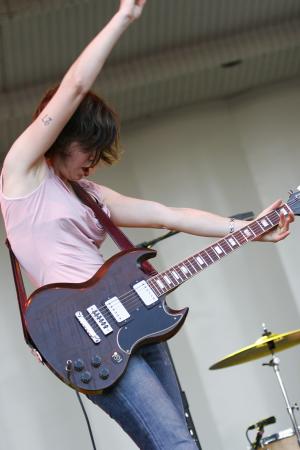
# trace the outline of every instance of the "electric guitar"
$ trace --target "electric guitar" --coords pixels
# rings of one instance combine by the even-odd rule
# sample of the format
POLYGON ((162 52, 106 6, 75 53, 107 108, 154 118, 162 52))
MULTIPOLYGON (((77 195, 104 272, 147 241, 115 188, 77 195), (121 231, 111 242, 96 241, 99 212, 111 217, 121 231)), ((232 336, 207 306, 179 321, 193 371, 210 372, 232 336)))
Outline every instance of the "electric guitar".
POLYGON ((252 222, 235 232, 227 235, 201 251, 164 271, 153 275, 146 275, 141 268, 141 262, 157 255, 155 250, 135 248, 123 251, 110 258, 89 281, 75 284, 69 283, 49 284, 38 289, 28 299, 25 314, 25 321, 28 332, 44 363, 64 382, 78 391, 89 394, 96 394, 113 385, 125 371, 131 354, 142 344, 165 340, 174 335, 183 324, 189 309, 173 310, 166 303, 165 296, 187 280, 234 251, 278 225, 281 211, 286 215, 291 209, 295 215, 300 215, 300 191, 290 194, 288 202, 281 207, 252 222))

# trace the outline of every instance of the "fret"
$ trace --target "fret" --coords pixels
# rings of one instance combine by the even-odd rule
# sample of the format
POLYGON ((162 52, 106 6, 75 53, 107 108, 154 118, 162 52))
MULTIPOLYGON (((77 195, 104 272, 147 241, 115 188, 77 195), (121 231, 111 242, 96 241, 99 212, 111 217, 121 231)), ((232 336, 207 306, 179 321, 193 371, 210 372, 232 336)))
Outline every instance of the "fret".
POLYGON ((179 264, 178 264, 172 268, 175 269, 177 273, 180 277, 181 278, 181 282, 182 282, 186 281, 186 277, 184 276, 183 275, 179 268, 179 264))
POLYGON ((221 239, 223 240, 219 241, 219 245, 223 248, 224 253, 227 254, 231 252, 232 251, 232 247, 230 246, 226 240, 227 239, 221 239))
POLYGON ((179 273, 174 269, 172 271, 173 276, 177 279, 175 280, 179 280, 178 281, 182 280, 182 279, 179 273))
POLYGON ((219 260, 219 257, 215 252, 212 247, 208 247, 206 250, 206 252, 211 259, 213 263, 214 262, 215 262, 219 260))
POLYGON ((217 255, 221 257, 222 256, 224 256, 224 252, 222 248, 222 247, 219 246, 219 245, 215 245, 213 246, 215 253, 216 251, 217 255))
POLYGON ((242 230, 238 230, 238 231, 234 233, 235 236, 240 246, 247 242, 247 239, 246 239, 241 231, 242 230))
POLYGON ((208 249, 204 250, 201 253, 201 255, 205 254, 205 261, 206 261, 208 265, 210 265, 215 262, 212 258, 208 252, 208 249))
POLYGON ((267 229, 270 225, 268 219, 267 221, 267 216, 259 220, 259 224, 264 228, 262 229, 267 229))
POLYGON ((153 278, 148 280, 148 284, 149 284, 151 288, 157 296, 158 297, 162 295, 163 291, 161 291, 154 282, 154 279, 153 278))
POLYGON ((165 287, 165 286, 159 277, 155 279, 155 281, 159 289, 163 290, 162 291, 163 293, 163 291, 165 287))
POLYGON ((241 231, 246 239, 249 240, 251 240, 252 236, 253 238, 253 234, 252 230, 248 227, 246 227, 241 230, 241 231))
POLYGON ((189 258, 187 261, 191 269, 193 270, 192 275, 195 275, 193 274, 198 273, 197 267, 196 269, 193 264, 191 259, 193 258, 189 258))
POLYGON ((227 239, 226 237, 226 242, 230 245, 232 249, 234 249, 238 248, 239 244, 235 238, 235 236, 234 235, 230 235, 227 239))
POLYGON ((183 274, 188 277, 188 274, 192 274, 189 269, 187 265, 183 262, 180 266, 180 269, 183 274))
POLYGON ((264 231, 262 226, 256 221, 249 225, 250 226, 248 227, 252 230, 256 237, 260 235, 262 231, 264 231))
POLYGON ((164 272, 164 276, 167 276, 170 280, 173 285, 176 286, 179 284, 178 281, 178 274, 176 279, 176 277, 175 277, 171 271, 172 270, 166 270, 168 271, 164 272))
POLYGON ((270 221, 274 227, 276 225, 280 222, 279 221, 280 216, 279 212, 275 211, 273 211, 268 215, 270 221))
POLYGON ((280 212, 276 210, 274 211, 273 211, 268 215, 273 225, 274 226, 278 224, 280 219, 280 212))
POLYGON ((195 257, 197 261, 201 267, 206 267, 208 265, 205 261, 201 256, 198 255, 195 257))
POLYGON ((274 218, 276 220, 272 220, 271 215, 272 217, 272 214, 268 214, 270 215, 265 216, 266 220, 267 220, 269 225, 268 228, 269 229, 271 229, 275 224, 276 226, 278 222, 277 219, 278 216, 276 214, 274 218))
POLYGON ((163 278, 167 283, 169 285, 173 284, 172 280, 166 275, 164 275, 163 278))
POLYGON ((188 272, 186 268, 181 264, 182 265, 178 265, 177 268, 177 270, 183 278, 184 277, 185 277, 184 280, 188 278, 187 273, 188 275, 188 272))
POLYGON ((289 208, 288 210, 285 204, 280 210, 280 213, 283 213, 285 216, 288 215, 289 211, 289 208))
POLYGON ((158 292, 159 295, 162 295, 164 292, 164 288, 165 286, 160 279, 159 275, 155 275, 151 280, 153 284, 152 284, 158 292))
POLYGON ((205 261, 208 267, 208 265, 210 265, 214 262, 211 257, 210 257, 206 251, 207 250, 202 250, 200 254, 205 261))
POLYGON ((190 259, 194 262, 192 262, 194 268, 195 266, 195 270, 198 272, 203 269, 202 268, 202 267, 200 263, 198 262, 196 257, 194 256, 193 255, 190 259))
POLYGON ((275 210, 271 212, 277 215, 277 217, 280 217, 280 211, 276 210, 275 210))

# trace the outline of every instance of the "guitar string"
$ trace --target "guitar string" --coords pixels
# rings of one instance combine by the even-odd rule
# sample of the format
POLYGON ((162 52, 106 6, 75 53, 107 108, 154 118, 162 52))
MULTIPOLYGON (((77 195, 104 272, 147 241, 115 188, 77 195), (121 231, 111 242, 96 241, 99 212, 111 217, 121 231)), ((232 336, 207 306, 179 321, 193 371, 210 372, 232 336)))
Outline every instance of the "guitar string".
MULTIPOLYGON (((129 307, 140 305, 141 300, 138 295, 133 289, 119 296, 116 303, 120 300, 125 300, 121 303, 127 306, 129 311, 129 307)), ((195 255, 186 259, 184 262, 180 263, 162 273, 166 274, 181 264, 189 265, 188 269, 191 274, 186 276, 186 279, 180 280, 183 282, 199 272, 193 267, 193 264, 188 260, 192 258, 195 259, 195 255), (194 271, 195 270, 194 274, 190 269, 191 267, 194 271)), ((261 226, 256 221, 251 224, 253 231, 256 235, 257 238, 262 232, 261 226)), ((106 306, 99 308, 99 310, 104 317, 111 317, 112 314, 109 311, 106 306)), ((269 215, 276 213, 275 217, 278 221, 278 212, 275 210, 266 215, 272 220, 272 226, 268 229, 271 229, 277 225, 277 222, 273 223, 273 221, 269 215)), ((207 266, 217 261, 235 249, 230 248, 230 252, 226 252, 222 255, 218 255, 218 259, 216 261, 212 260, 211 262, 207 263, 207 266)), ((94 318, 89 314, 84 318, 94 324, 94 318)), ((162 295, 171 290, 179 285, 175 285, 173 286, 168 286, 168 290, 162 293, 162 295)), ((208 252, 213 245, 217 245, 217 241, 216 243, 206 249, 198 253, 205 251, 209 256, 208 252)), ((149 281, 157 277, 161 277, 161 274, 156 274, 147 281, 149 281)), ((237 249, 246 242, 238 242, 238 246, 237 249)), ((205 268, 205 267, 202 267, 197 263, 201 270, 205 268)), ((288 203, 292 205, 292 202, 288 203)), ((221 241, 218 241, 221 245, 221 241)), ((225 237, 224 240, 227 242, 225 237)), ((173 284, 175 283, 171 280, 173 284)), ((170 280, 171 278, 169 273, 170 280)))
MULTIPOLYGON (((117 304, 118 300, 123 299, 125 300, 122 303, 129 307, 130 306, 136 305, 140 305, 140 299, 136 292, 133 290, 131 290, 126 293, 122 294, 116 301, 117 304)), ((259 237, 259 234, 263 234, 260 226, 256 221, 252 223, 252 227, 256 228, 257 229, 253 230, 256 235, 255 237, 259 237)), ((195 270, 192 263, 188 260, 195 257, 193 256, 184 261, 184 262, 178 264, 169 269, 162 273, 164 273, 165 274, 180 264, 185 264, 185 262, 191 266, 191 268, 195 270)), ((103 310, 103 316, 106 317, 104 316, 110 317, 111 315, 106 306, 103 306, 99 311, 103 310), (107 316, 106 311, 109 315, 107 316)), ((93 317, 89 314, 87 314, 89 315, 84 317, 89 320, 90 320, 92 324, 94 321, 93 317)), ((267 216, 271 216, 269 215, 276 213, 276 219, 278 219, 278 212, 275 210, 270 212, 267 216)), ((150 278, 149 280, 151 280, 157 277, 161 276, 161 274, 156 274, 156 275, 150 278)), ((167 286, 171 288, 167 290, 171 290, 174 288, 178 286, 178 283, 177 286, 167 286)), ((189 269, 189 271, 192 277, 194 275, 199 272, 192 273, 189 269)), ((208 250, 211 250, 211 245, 207 250, 203 250, 208 253, 208 250)), ((191 277, 187 275, 187 278, 181 281, 185 281, 191 277)), ((209 265, 213 262, 217 262, 218 260, 214 261, 213 259, 208 265, 209 265)), ((272 223, 272 227, 270 229, 276 226, 276 224, 272 223)), ((237 248, 244 244, 241 242, 237 248)), ((223 256, 227 255, 226 251, 222 256, 223 256)), ((197 264, 200 268, 200 270, 204 268, 200 267, 198 263, 197 264)), ((218 259, 222 258, 219 254, 218 259)), ((216 245, 218 243, 216 243, 212 245, 216 245)), ((233 250, 235 249, 231 249, 230 252, 233 250)), ((165 294, 165 292, 162 293, 165 294)), ((171 279, 170 275, 169 276, 171 279)))

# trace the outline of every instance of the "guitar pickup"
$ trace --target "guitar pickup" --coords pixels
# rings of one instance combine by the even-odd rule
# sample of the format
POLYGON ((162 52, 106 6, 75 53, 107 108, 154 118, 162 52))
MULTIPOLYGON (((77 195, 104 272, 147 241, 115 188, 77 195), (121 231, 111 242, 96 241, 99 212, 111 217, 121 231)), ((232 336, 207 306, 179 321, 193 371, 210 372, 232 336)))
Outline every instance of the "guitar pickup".
POLYGON ((105 302, 105 304, 108 309, 118 324, 120 324, 126 321, 130 318, 130 315, 124 306, 119 299, 115 296, 105 302))
POLYGON ((133 288, 144 304, 148 307, 152 306, 158 301, 158 297, 156 296, 154 292, 146 282, 147 281, 143 280, 133 285, 133 288))

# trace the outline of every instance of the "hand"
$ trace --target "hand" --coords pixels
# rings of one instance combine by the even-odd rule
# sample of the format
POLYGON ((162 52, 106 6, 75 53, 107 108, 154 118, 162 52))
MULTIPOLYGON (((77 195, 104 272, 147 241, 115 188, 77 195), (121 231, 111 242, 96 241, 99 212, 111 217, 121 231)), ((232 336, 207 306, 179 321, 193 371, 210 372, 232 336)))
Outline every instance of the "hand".
MULTIPOLYGON (((287 216, 282 213, 281 212, 278 226, 274 228, 260 237, 261 238, 255 239, 264 242, 272 242, 276 243, 286 238, 290 233, 289 226, 294 220, 294 215, 291 211, 287 216)), ((282 200, 278 200, 272 204, 258 215, 257 219, 267 214, 273 210, 279 208, 283 204, 282 200)))
POLYGON ((133 21, 139 18, 142 13, 142 12, 147 0, 120 0, 119 14, 120 13, 121 13, 127 18, 131 21, 133 21))

